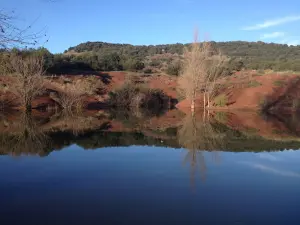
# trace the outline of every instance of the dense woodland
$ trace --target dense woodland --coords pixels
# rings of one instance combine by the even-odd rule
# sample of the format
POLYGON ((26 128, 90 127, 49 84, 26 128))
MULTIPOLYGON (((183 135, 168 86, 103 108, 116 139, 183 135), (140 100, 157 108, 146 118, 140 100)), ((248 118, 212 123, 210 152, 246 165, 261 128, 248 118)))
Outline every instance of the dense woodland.
MULTIPOLYGON (((242 68, 251 69, 272 69, 278 71, 287 70, 300 71, 300 46, 291 46, 279 44, 259 42, 251 42, 235 41, 233 42, 211 42, 215 49, 220 49, 222 53, 230 57, 231 59, 230 65, 232 69, 238 69, 242 68)), ((108 56, 112 54, 119 59, 120 62, 124 62, 120 66, 126 66, 126 62, 131 60, 144 62, 146 66, 156 65, 160 63, 159 61, 151 60, 156 55, 164 55, 172 61, 177 59, 177 55, 182 55, 184 47, 188 47, 189 44, 180 44, 140 46, 136 46, 125 44, 113 44, 101 42, 86 42, 70 48, 64 53, 74 53, 78 59, 87 57, 100 59, 104 56, 108 56), (169 56, 173 54, 173 58, 169 56)))
MULTIPOLYGON (((148 46, 137 46, 126 44, 114 44, 102 42, 86 42, 70 48, 62 54, 52 54, 46 48, 32 49, 26 49, 21 52, 16 49, 10 51, 22 54, 36 54, 44 56, 45 62, 45 66, 50 73, 70 73, 74 71, 118 71, 122 70, 135 71, 143 70, 145 73, 158 72, 165 72, 171 75, 178 75, 181 65, 182 55, 184 48, 189 46, 189 44, 150 45, 148 46)), ((271 69, 275 71, 285 71, 289 70, 296 71, 300 71, 300 46, 291 46, 279 44, 258 42, 250 42, 236 41, 234 42, 211 42, 214 50, 220 49, 223 54, 229 56, 230 59, 226 67, 229 75, 233 71, 238 71, 242 69, 271 69)), ((4 60, 7 52, 3 50, 1 56, 0 60, 4 60)))

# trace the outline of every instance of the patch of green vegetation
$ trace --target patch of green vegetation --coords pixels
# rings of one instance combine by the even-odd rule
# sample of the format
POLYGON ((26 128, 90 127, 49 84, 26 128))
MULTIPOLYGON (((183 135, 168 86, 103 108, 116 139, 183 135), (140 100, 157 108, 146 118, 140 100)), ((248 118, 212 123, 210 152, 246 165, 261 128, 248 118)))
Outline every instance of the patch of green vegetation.
POLYGON ((298 99, 293 99, 292 104, 292 108, 295 110, 300 108, 300 100, 298 99))
POLYGON ((217 112, 216 111, 215 116, 214 118, 221 123, 227 123, 228 119, 228 114, 225 112, 217 112))
POLYGON ((261 97, 258 104, 259 111, 259 115, 262 115, 261 112, 262 114, 262 111, 266 110, 271 101, 268 97, 264 96, 266 97, 261 97))
POLYGON ((222 94, 218 96, 214 99, 214 102, 217 106, 222 107, 226 106, 228 102, 228 99, 226 95, 224 94, 222 94))
POLYGON ((273 82, 274 86, 281 87, 286 83, 282 80, 277 80, 273 82))
POLYGON ((185 99, 186 98, 182 91, 176 88, 176 95, 177 99, 179 102, 185 99))
POLYGON ((259 129, 251 127, 248 127, 244 129, 245 132, 251 134, 257 134, 259 131, 259 129))
POLYGON ((180 61, 175 61, 170 64, 168 66, 166 70, 166 73, 170 75, 172 75, 179 76, 182 66, 180 61))
POLYGON ((282 135, 285 134, 285 131, 279 130, 272 130, 272 134, 282 135))
POLYGON ((253 80, 248 83, 248 87, 257 87, 262 85, 262 84, 255 80, 253 80))
POLYGON ((258 70, 256 74, 254 75, 259 76, 261 76, 265 74, 265 71, 263 70, 258 70))

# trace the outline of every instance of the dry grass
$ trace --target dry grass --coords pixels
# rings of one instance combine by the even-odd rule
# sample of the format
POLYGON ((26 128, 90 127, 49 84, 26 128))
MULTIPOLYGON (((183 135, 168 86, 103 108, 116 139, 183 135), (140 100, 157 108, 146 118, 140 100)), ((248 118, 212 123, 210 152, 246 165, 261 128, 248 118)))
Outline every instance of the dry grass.
POLYGON ((82 79, 73 80, 63 77, 59 77, 59 79, 51 82, 52 87, 54 87, 57 92, 55 93, 51 93, 50 96, 53 100, 59 104, 61 108, 70 112, 74 110, 79 110, 85 107, 85 98, 94 94, 100 89, 104 86, 101 80, 93 76, 89 76, 82 79))
POLYGON ((255 80, 250 81, 248 83, 248 87, 257 87, 262 85, 262 84, 255 80))

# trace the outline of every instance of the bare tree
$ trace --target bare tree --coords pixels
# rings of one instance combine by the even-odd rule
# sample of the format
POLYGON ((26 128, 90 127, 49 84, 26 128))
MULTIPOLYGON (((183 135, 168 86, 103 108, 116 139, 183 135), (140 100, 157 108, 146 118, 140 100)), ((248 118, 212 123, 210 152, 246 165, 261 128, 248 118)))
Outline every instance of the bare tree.
POLYGON ((24 28, 23 29, 16 26, 15 25, 15 20, 14 11, 10 12, 5 12, 2 10, 0 10, 0 47, 3 48, 17 47, 27 45, 36 45, 38 39, 39 39, 46 34, 42 34, 43 32, 36 33, 32 33, 32 24, 29 25, 24 28))
POLYGON ((210 97, 215 93, 216 85, 216 80, 220 77, 220 73, 226 61, 226 57, 223 57, 220 52, 216 52, 212 47, 211 43, 207 42, 199 43, 198 40, 198 35, 196 31, 195 34, 194 41, 190 47, 185 49, 183 67, 178 81, 180 89, 181 89, 187 99, 191 101, 191 111, 195 111, 195 100, 199 92, 203 92, 203 106, 209 105, 210 97))
POLYGON ((101 80, 96 77, 91 76, 83 79, 74 80, 74 81, 70 80, 66 81, 66 78, 60 77, 58 81, 51 82, 51 86, 58 92, 50 94, 50 96, 54 101, 58 103, 62 109, 70 112, 71 114, 73 110, 77 110, 81 109, 85 106, 84 101, 86 97, 95 93, 99 88, 101 89, 104 85, 101 80))
POLYGON ((203 100, 204 104, 204 108, 209 107, 210 107, 210 102, 213 97, 215 97, 218 91, 218 84, 219 84, 218 80, 220 80, 225 74, 224 67, 225 69, 225 64, 228 62, 229 58, 223 55, 222 55, 220 51, 219 50, 216 54, 211 56, 207 61, 207 66, 205 76, 204 89, 203 100))
POLYGON ((12 83, 10 89, 21 101, 22 106, 28 111, 32 110, 31 109, 31 104, 33 99, 44 91, 44 79, 43 75, 45 74, 44 65, 44 61, 42 57, 35 56, 31 55, 27 56, 21 56, 12 54, 10 58, 7 69, 10 75, 14 78, 12 83))

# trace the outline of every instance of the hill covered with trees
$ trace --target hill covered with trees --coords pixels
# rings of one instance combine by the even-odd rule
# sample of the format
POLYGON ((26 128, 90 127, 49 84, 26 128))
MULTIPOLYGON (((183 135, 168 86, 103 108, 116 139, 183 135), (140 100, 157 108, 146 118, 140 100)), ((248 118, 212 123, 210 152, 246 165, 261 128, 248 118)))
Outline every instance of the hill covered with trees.
MULTIPOLYGON (((220 49, 222 53, 230 57, 231 59, 231 66, 234 69, 244 68, 249 69, 270 69, 278 71, 287 70, 300 71, 300 46, 290 46, 281 44, 257 42, 233 41, 231 42, 211 42, 215 49, 220 49)), ((145 63, 145 60, 150 65, 156 65, 160 63, 159 60, 148 60, 154 57, 159 58, 163 61, 170 61, 177 60, 178 58, 183 52, 184 47, 188 47, 189 44, 150 45, 149 46, 141 45, 136 46, 128 44, 116 44, 101 42, 86 42, 70 48, 64 53, 71 56, 83 60, 89 58, 93 65, 97 64, 93 59, 99 62, 103 58, 114 58, 116 63, 123 61, 131 61, 132 63, 138 61, 145 63), (170 59, 163 59, 163 56, 170 59)))
MULTIPOLYGON (((53 54, 45 48, 33 49, 23 49, 22 51, 15 49, 10 50, 10 52, 18 52, 22 54, 37 54, 44 57, 45 61, 45 66, 50 73, 71 73, 74 71, 119 71, 123 70, 130 71, 139 71, 143 70, 145 73, 160 72, 165 72, 171 75, 178 75, 181 68, 181 64, 183 56, 184 48, 189 47, 189 44, 147 45, 116 44, 101 42, 86 42, 70 48, 63 53, 59 54, 53 54)), ((273 43, 255 42, 234 41, 230 42, 211 42, 212 46, 214 50, 220 49, 223 54, 229 57, 229 60, 224 71, 228 74, 243 69, 250 69, 259 70, 270 69, 276 71, 300 71, 300 46, 291 46, 273 43)), ((2 61, 7 50, 2 50, 0 54, 0 61, 2 61)))

